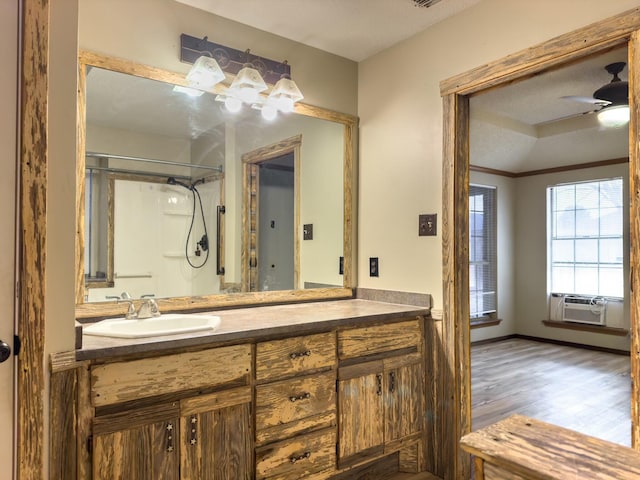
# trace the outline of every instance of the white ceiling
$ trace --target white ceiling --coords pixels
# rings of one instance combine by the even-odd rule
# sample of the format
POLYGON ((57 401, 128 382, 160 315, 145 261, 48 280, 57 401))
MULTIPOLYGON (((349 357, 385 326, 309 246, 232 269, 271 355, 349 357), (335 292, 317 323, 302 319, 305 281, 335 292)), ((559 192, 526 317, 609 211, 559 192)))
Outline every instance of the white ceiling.
POLYGON ((479 2, 481 0, 441 0, 428 8, 416 6, 412 0, 198 0, 175 0, 180 2, 241 23, 359 62, 479 2))
MULTIPOLYGON (((522 172, 560 166, 628 157, 628 126, 613 128, 601 128, 594 113, 581 114, 598 108, 593 105, 562 98, 566 96, 592 97, 594 91, 611 81, 612 77, 604 68, 609 63, 628 60, 626 47, 551 71, 476 96, 470 99, 471 113, 471 164, 513 172, 522 172)), ((628 79, 626 66, 620 77, 623 81, 628 79)))

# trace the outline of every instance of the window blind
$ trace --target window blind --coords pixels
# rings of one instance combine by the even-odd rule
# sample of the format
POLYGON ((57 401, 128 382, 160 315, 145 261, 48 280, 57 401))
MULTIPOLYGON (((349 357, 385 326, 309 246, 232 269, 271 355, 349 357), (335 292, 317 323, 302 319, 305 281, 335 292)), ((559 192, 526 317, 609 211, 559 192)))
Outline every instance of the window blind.
POLYGON ((470 185, 469 208, 469 235, 470 239, 469 260, 470 313, 472 319, 496 312, 497 308, 497 235, 496 188, 490 186, 470 185))

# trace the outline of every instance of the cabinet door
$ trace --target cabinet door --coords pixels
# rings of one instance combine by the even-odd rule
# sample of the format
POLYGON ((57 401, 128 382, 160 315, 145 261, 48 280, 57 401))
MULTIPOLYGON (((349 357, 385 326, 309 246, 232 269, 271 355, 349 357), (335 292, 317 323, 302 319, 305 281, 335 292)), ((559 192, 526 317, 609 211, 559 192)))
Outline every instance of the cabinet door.
POLYGON ((422 429, 423 415, 422 400, 423 396, 422 391, 423 379, 421 363, 417 362, 385 371, 385 443, 393 442, 420 432, 422 429))
MULTIPOLYGON (((372 455, 382 451, 384 439, 383 371, 380 362, 373 362, 363 366, 346 367, 339 370, 339 390, 338 394, 339 424, 339 460, 357 454, 372 455)), ((341 460, 341 466, 345 465, 341 460)))
MULTIPOLYGON (((177 480, 179 475, 177 444, 177 438, 179 421, 177 416, 167 418, 165 409, 161 406, 157 408, 142 409, 98 418, 94 419, 93 480, 126 480, 130 479, 145 480, 177 480)), ((168 410, 178 410, 169 406, 168 410)))
POLYGON ((249 386, 197 397, 180 402, 181 416, 180 420, 181 448, 181 480, 250 480, 253 476, 253 468, 251 414, 251 392, 249 386))

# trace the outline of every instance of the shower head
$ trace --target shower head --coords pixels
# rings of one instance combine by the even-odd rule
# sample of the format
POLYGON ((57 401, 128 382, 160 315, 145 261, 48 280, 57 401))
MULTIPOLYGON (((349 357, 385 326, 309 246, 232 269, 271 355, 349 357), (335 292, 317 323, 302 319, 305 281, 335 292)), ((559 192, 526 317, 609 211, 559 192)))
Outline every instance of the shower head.
POLYGON ((190 190, 191 190, 191 186, 188 185, 182 182, 178 181, 173 177, 168 177, 167 182, 167 184, 172 185, 178 185, 190 190))

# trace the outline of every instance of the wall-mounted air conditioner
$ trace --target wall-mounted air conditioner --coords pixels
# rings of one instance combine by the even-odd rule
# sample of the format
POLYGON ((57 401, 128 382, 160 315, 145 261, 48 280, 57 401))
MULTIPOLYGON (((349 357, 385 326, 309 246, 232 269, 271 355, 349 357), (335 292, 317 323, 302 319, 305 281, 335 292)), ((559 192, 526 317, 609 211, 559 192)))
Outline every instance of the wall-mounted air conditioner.
POLYGON ((606 300, 600 297, 564 296, 563 311, 562 321, 598 325, 605 325, 605 312, 606 300))
POLYGON ((551 293, 549 300, 549 316, 550 320, 589 324, 594 325, 606 325, 611 327, 624 328, 623 308, 624 304, 623 299, 600 297, 560 294, 558 293, 551 293))

